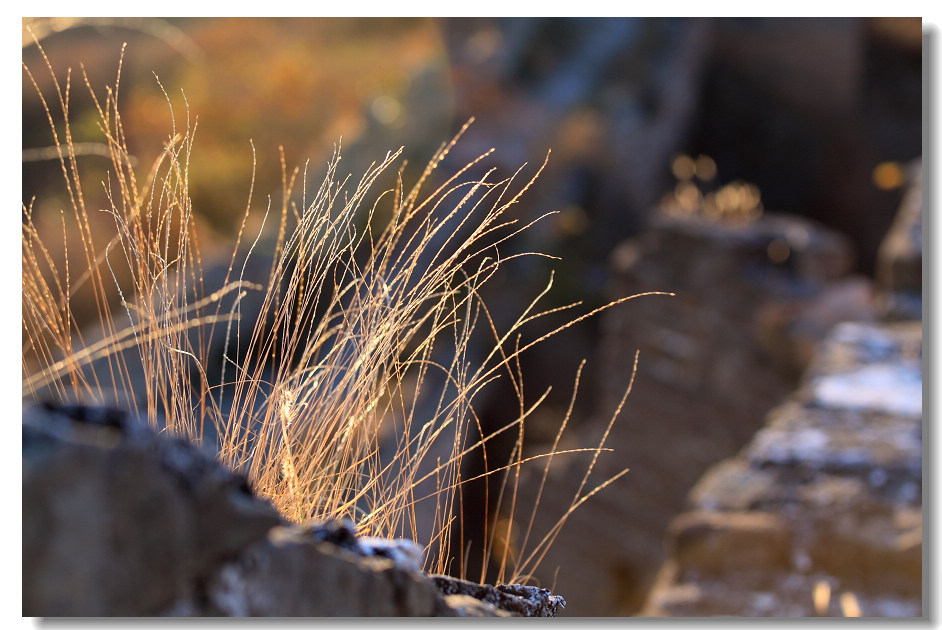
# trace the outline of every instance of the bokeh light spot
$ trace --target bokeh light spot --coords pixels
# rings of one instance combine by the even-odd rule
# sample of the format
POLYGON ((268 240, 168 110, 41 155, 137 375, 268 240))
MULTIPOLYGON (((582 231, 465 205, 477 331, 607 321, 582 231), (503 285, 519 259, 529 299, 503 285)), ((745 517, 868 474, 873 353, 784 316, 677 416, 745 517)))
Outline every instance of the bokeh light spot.
POLYGON ((701 192, 696 185, 688 181, 681 181, 675 188, 675 197, 682 210, 689 213, 695 212, 699 209, 702 196, 701 192))
POLYGON ((872 176, 873 181, 877 188, 881 190, 892 190, 898 188, 904 183, 905 177, 902 167, 898 162, 883 162, 876 166, 873 171, 872 176))
POLYGON ((694 176, 696 169, 695 163, 693 159, 686 155, 678 155, 673 161, 671 167, 672 172, 676 179, 683 181, 689 180, 694 176))
POLYGON ((402 107, 399 100, 388 95, 382 95, 373 100, 371 107, 371 111, 373 115, 380 123, 389 127, 394 127, 399 122, 403 114, 402 107))
POLYGON ((717 167, 715 162, 710 156, 702 155, 695 160, 695 174, 697 178, 704 182, 708 182, 714 179, 717 174, 717 167))

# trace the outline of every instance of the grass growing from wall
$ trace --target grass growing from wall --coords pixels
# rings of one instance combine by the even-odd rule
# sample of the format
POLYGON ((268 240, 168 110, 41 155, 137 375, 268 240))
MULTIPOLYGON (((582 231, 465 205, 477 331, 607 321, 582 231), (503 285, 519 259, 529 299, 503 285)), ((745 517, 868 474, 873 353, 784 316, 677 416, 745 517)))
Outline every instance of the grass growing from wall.
POLYGON ((156 427, 199 443, 212 441, 221 464, 246 472, 253 487, 292 521, 350 516, 362 534, 417 538, 421 529, 429 572, 463 572, 463 559, 447 557, 454 536, 461 536, 462 459, 495 436, 484 436, 474 413, 474 400, 494 378, 511 379, 520 401, 501 431, 516 433, 516 444, 509 462, 489 462, 485 474, 499 476, 500 502, 524 524, 524 547, 510 557, 506 545, 488 544, 484 553, 500 558, 503 581, 527 581, 573 509, 621 475, 592 488, 586 483, 606 440, 579 450, 593 455, 570 509, 541 540, 530 540, 537 505, 517 505, 518 483, 522 467, 543 466, 541 494, 553 456, 571 452, 557 449, 571 415, 562 418, 556 440, 545 454, 523 457, 526 419, 542 400, 524 401, 518 358, 533 345, 603 309, 572 317, 570 323, 532 342, 522 342, 521 328, 549 312, 538 307, 553 278, 508 330, 498 330, 480 293, 506 260, 500 247, 527 229, 507 213, 542 171, 496 180, 493 168, 478 178, 469 174, 487 161, 487 153, 434 186, 435 171, 461 134, 436 152, 416 182, 405 183, 398 152, 388 154, 354 182, 340 176, 338 149, 317 189, 307 190, 308 170, 289 169, 282 158, 283 187, 280 206, 256 200, 249 178, 246 206, 224 279, 209 287, 188 192, 188 165, 198 125, 187 110, 181 122, 167 98, 170 132, 159 158, 142 172, 134 167, 118 106, 120 78, 100 96, 82 76, 98 110, 100 133, 112 165, 103 181, 84 182, 68 116, 73 74, 58 79, 46 58, 55 94, 43 95, 29 67, 24 71, 43 100, 68 202, 59 216, 66 258, 52 256, 29 203, 23 206, 23 393, 26 398, 73 399, 142 409, 156 427), (71 304, 81 296, 93 302, 100 330, 80 325, 71 304), (104 190, 108 206, 92 209, 86 201, 90 184, 104 190), (246 277, 249 264, 261 260, 269 267, 265 283, 246 277), (378 180, 396 174, 392 189, 376 192, 378 180), (483 338, 491 340, 485 353, 470 351, 483 338), (112 219, 107 230, 94 218, 102 213, 112 219))

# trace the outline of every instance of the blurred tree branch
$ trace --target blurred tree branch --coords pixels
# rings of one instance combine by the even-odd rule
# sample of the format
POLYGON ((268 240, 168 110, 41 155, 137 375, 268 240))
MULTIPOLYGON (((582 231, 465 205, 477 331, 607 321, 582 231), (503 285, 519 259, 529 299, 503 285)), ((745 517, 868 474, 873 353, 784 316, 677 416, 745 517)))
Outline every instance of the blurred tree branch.
POLYGON ((155 18, 123 17, 119 18, 101 17, 57 17, 31 18, 23 17, 23 36, 22 47, 27 48, 53 35, 79 27, 106 28, 122 28, 145 33, 163 41, 176 50, 188 61, 193 62, 199 61, 205 53, 183 30, 163 19, 155 18))

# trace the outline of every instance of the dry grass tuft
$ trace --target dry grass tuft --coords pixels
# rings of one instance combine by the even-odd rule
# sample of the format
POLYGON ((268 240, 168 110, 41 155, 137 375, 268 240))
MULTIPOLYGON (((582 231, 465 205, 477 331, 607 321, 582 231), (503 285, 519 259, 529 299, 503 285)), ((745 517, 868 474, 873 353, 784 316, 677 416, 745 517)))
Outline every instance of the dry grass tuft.
MULTIPOLYGON (((474 414, 473 399, 495 378, 510 378, 519 392, 519 412, 501 431, 517 431, 517 441, 511 461, 493 465, 485 475, 503 475, 500 499, 530 515, 523 541, 526 548, 537 506, 515 505, 521 466, 544 465, 543 482, 570 416, 566 414, 550 452, 526 459, 522 454, 525 420, 540 402, 524 404, 517 358, 531 346, 599 311, 582 315, 544 337, 521 345, 521 327, 551 311, 539 311, 540 293, 507 331, 498 331, 480 293, 502 264, 500 246, 528 228, 506 214, 543 169, 516 186, 522 171, 495 181, 493 168, 477 179, 468 173, 488 157, 486 153, 427 193, 433 174, 458 138, 440 148, 415 184, 407 189, 400 169, 395 187, 374 197, 372 191, 380 176, 394 168, 400 153, 389 154, 354 185, 338 177, 339 149, 311 200, 304 188, 300 206, 290 202, 300 173, 282 164, 284 201, 279 209, 256 209, 251 191, 224 280, 207 287, 188 190, 188 164, 197 125, 188 111, 179 130, 168 98, 171 132, 161 154, 142 179, 135 170, 118 107, 120 76, 100 100, 82 72, 97 109, 112 168, 102 185, 113 224, 108 233, 93 228, 69 120, 70 71, 48 104, 29 68, 23 67, 43 101, 69 201, 60 216, 63 244, 82 262, 77 270, 55 260, 43 242, 30 205, 23 208, 23 396, 130 405, 143 411, 155 426, 198 443, 212 442, 223 465, 246 471, 253 486, 294 522, 350 515, 362 534, 416 537, 426 546, 426 569, 441 573, 454 568, 448 556, 462 484, 461 459, 495 436, 484 436, 474 414), (100 330, 81 326, 71 306, 83 294, 95 304, 100 330), (271 260, 266 283, 251 282, 246 272, 252 260, 271 260), (471 352, 482 336, 492 340, 484 355, 471 352), (254 298, 258 312, 243 308, 254 298), (261 228, 249 228, 257 214, 261 228)), ((503 550, 506 581, 527 580, 572 510, 614 479, 588 491, 586 481, 604 447, 605 438, 587 450, 594 456, 570 511, 533 549, 503 550)))

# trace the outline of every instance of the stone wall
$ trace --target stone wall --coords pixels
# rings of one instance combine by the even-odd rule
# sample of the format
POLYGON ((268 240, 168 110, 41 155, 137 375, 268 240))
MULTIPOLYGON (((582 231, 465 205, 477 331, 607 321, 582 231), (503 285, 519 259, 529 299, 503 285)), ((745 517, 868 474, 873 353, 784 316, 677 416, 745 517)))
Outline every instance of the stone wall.
MULTIPOLYGON (((662 212, 643 236, 624 242, 616 250, 612 262, 614 277, 609 296, 616 298, 646 291, 671 291, 677 295, 642 297, 605 314, 598 351, 599 413, 582 443, 596 443, 630 380, 636 351, 640 351, 637 375, 622 412, 605 444, 615 451, 601 455, 592 478, 598 483, 628 467, 630 472, 574 512, 536 575, 542 584, 554 584, 566 593, 573 615, 628 615, 637 613, 664 557, 663 539, 670 520, 684 509, 686 494, 709 466, 738 452, 761 426, 764 415, 795 387, 805 353, 794 354, 795 347, 812 347, 834 323, 851 315, 865 320, 873 318, 869 282, 848 274, 854 263, 850 243, 838 234, 800 217, 767 213, 754 220, 719 221, 703 216, 670 216, 662 212), (825 307, 836 300, 840 308, 825 307)), ((567 509, 589 460, 573 456, 555 463, 551 475, 553 493, 543 493, 541 508, 546 529, 567 509)), ((534 472, 524 493, 524 504, 536 496, 541 476, 534 472)))
POLYGON ((667 537, 668 555, 641 614, 656 616, 853 616, 914 617, 922 616, 922 273, 922 206, 920 162, 912 166, 909 187, 892 228, 878 251, 875 305, 881 322, 837 324, 817 347, 799 388, 766 417, 763 427, 739 454, 712 467, 697 483, 687 499, 687 512, 673 519, 667 537))
POLYGON ((187 442, 156 433, 132 415, 115 409, 43 404, 25 409, 23 416, 23 615, 48 617, 161 616, 554 616, 566 605, 563 599, 537 587, 515 585, 481 586, 421 572, 423 550, 411 541, 357 537, 351 522, 332 522, 302 526, 286 523, 269 503, 253 495, 244 477, 224 469, 209 456, 187 442))
POLYGON ((913 617, 922 616, 922 563, 921 322, 888 324, 842 324, 836 327, 817 355, 799 389, 768 416, 766 425, 740 454, 711 468, 690 492, 688 511, 672 520, 668 536, 670 559, 664 564, 642 614, 653 616, 841 616, 858 612, 864 616, 913 617))

